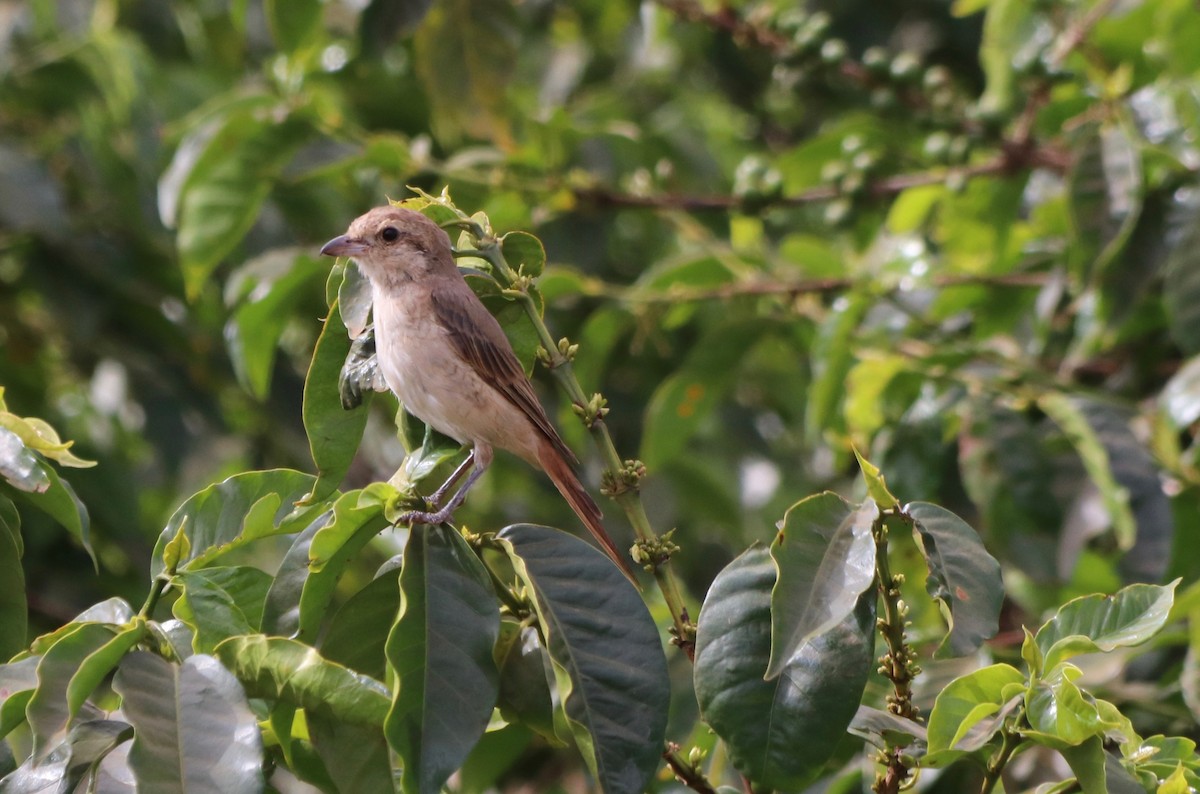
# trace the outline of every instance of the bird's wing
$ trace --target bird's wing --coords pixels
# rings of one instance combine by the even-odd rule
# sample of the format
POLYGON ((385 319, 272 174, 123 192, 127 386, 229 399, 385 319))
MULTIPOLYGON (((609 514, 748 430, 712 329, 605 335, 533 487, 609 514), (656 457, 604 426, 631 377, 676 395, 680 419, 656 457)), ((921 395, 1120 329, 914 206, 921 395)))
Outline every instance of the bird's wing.
POLYGON ((575 456, 562 440, 540 404, 524 371, 500 325, 465 283, 452 282, 448 285, 439 284, 433 287, 430 296, 436 318, 449 332, 448 336, 457 351, 483 379, 526 415, 533 424, 568 461, 577 462, 575 456))

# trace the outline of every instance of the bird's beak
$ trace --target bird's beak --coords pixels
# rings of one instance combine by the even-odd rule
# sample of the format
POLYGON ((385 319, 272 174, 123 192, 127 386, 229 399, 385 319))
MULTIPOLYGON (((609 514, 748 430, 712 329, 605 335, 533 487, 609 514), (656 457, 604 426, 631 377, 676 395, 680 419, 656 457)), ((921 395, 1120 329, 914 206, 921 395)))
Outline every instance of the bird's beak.
POLYGON ((367 246, 364 241, 346 235, 342 235, 335 238, 326 243, 320 250, 320 254, 338 257, 342 256, 351 257, 357 256, 366 252, 367 246))

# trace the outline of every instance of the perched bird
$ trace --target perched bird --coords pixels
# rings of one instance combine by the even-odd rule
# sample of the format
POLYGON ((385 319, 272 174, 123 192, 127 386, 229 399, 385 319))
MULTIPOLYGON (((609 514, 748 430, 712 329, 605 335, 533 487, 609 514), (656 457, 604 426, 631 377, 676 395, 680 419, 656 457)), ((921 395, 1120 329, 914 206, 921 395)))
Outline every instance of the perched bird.
POLYGON ((378 364, 384 380, 409 412, 438 431, 473 449, 468 457, 431 498, 437 512, 415 512, 404 515, 404 521, 437 524, 445 522, 465 498, 465 494, 492 461, 494 447, 510 451, 544 471, 608 555, 632 579, 630 568, 601 524, 601 511, 582 485, 571 465, 578 461, 551 424, 500 325, 469 287, 454 261, 450 240, 443 228, 416 211, 391 206, 374 208, 351 223, 347 232, 322 246, 322 255, 351 257, 371 283, 378 364), (455 495, 442 505, 445 495, 469 468, 471 473, 455 495))

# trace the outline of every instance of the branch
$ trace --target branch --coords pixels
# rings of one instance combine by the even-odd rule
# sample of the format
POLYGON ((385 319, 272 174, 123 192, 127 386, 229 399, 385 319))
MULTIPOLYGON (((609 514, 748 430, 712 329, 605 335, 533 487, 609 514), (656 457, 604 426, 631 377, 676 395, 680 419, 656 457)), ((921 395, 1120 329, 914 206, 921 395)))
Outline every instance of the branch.
POLYGON ((1100 0, 1084 14, 1072 25, 1065 30, 1050 58, 1050 65, 1055 68, 1060 67, 1067 57, 1083 43, 1099 21, 1109 14, 1117 4, 1117 0, 1100 0))
POLYGON ((686 761, 679 756, 680 745, 669 742, 662 756, 665 761, 680 782, 688 788, 701 794, 716 794, 716 790, 699 769, 686 761))

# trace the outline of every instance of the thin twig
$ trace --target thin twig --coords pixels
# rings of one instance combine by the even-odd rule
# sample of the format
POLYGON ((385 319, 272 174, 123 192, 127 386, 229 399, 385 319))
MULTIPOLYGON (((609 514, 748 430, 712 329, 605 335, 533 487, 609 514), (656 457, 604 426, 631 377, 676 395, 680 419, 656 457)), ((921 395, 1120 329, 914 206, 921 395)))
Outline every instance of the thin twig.
POLYGON ((1117 0, 1100 0, 1078 19, 1075 24, 1067 28, 1059 39, 1054 51, 1050 59, 1050 65, 1055 68, 1060 67, 1067 57, 1083 43, 1099 21, 1109 14, 1117 4, 1117 0))
POLYGON ((670 742, 662 755, 664 760, 680 782, 688 788, 701 794, 716 794, 716 789, 699 769, 686 761, 679 756, 680 745, 670 742))

